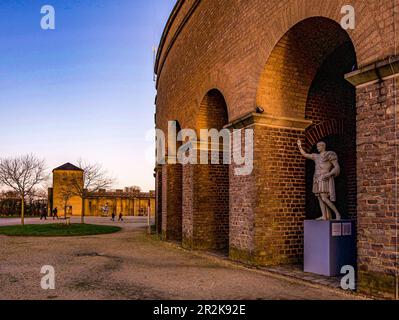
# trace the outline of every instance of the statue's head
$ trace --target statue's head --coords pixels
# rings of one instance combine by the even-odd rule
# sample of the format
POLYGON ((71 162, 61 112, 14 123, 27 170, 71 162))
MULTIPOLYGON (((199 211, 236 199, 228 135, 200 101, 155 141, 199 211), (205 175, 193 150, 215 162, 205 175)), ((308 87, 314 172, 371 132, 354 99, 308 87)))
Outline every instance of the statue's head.
POLYGON ((326 151, 326 143, 322 141, 321 141, 317 143, 317 148, 318 152, 321 152, 319 153, 326 151))

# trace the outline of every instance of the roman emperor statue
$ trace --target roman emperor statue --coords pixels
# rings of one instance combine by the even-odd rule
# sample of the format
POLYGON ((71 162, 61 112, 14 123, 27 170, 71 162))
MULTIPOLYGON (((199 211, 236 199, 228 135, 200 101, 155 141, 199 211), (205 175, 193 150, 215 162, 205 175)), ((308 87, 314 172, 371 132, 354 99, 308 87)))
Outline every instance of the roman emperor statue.
POLYGON ((340 220, 341 216, 334 203, 336 200, 336 195, 334 178, 340 174, 340 167, 338 162, 338 158, 336 153, 332 151, 326 151, 326 144, 322 142, 317 143, 317 149, 319 153, 308 154, 304 151, 300 140, 298 140, 298 146, 301 153, 306 159, 313 160, 315 163, 315 171, 313 179, 313 192, 318 199, 322 214, 322 216, 316 220, 331 220, 332 218, 331 211, 334 212, 336 220, 340 220))

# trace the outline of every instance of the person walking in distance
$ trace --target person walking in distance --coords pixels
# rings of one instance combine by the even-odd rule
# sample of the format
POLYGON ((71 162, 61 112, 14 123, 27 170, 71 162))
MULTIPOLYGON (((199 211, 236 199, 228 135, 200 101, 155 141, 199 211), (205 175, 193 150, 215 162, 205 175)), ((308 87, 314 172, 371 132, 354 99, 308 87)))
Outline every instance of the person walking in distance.
POLYGON ((40 220, 42 220, 44 218, 46 221, 47 219, 47 208, 43 207, 41 210, 40 220))
POLYGON ((59 218, 58 217, 58 211, 57 207, 53 209, 53 221, 56 217, 58 221, 59 218))

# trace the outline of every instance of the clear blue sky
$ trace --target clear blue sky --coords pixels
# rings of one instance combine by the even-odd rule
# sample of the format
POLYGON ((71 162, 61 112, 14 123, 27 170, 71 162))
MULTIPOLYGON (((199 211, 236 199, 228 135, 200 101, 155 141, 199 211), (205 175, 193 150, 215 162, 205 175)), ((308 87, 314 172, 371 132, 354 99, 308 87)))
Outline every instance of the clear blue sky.
POLYGON ((153 173, 154 163, 146 158, 145 153, 152 152, 153 145, 145 134, 154 127, 154 103, 153 60, 152 47, 158 45, 165 24, 176 0, 0 0, 0 156, 12 156, 31 153, 46 159, 49 170, 66 162, 73 162, 80 157, 88 161, 100 163, 118 179, 117 187, 140 185, 145 191, 154 187, 153 173), (47 3, 55 8, 56 30, 41 30, 40 23, 42 16, 39 9, 47 3))

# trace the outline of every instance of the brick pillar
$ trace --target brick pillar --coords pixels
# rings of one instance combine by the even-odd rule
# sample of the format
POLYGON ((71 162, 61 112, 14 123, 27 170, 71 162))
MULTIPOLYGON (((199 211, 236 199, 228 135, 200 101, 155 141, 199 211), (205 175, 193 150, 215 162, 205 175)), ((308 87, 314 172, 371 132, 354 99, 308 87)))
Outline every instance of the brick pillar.
MULTIPOLYGON (((156 183, 155 187, 156 189, 156 193, 155 202, 156 200, 155 209, 155 216, 156 230, 157 234, 162 234, 162 166, 158 165, 155 169, 155 177, 156 183)), ((133 216, 134 214, 134 201, 133 203, 133 216)))
POLYGON ((194 248, 194 237, 193 233, 194 225, 193 218, 194 220, 194 184, 195 186, 194 175, 195 177, 194 170, 196 165, 192 164, 183 165, 183 206, 182 213, 183 219, 182 226, 182 243, 183 247, 188 248, 194 248))
POLYGON ((252 174, 248 176, 235 176, 235 172, 231 172, 230 205, 231 209, 230 228, 230 258, 260 265, 274 265, 288 263, 297 263, 302 260, 303 252, 303 223, 305 211, 305 161, 299 152, 297 145, 298 138, 304 140, 304 130, 311 123, 307 120, 278 118, 264 115, 255 114, 245 117, 246 128, 254 129, 254 168, 252 174))
MULTIPOLYGON (((229 164, 218 164, 193 164, 184 165, 183 172, 183 245, 188 248, 195 249, 210 249, 219 250, 228 248, 229 238, 229 164)), ((222 159, 222 152, 220 152, 220 160, 222 159)))
POLYGON ((398 264, 398 249, 397 245, 398 221, 396 185, 399 179, 396 175, 398 164, 397 153, 398 143, 397 138, 398 128, 394 118, 399 116, 395 100, 399 95, 398 85, 399 81, 399 57, 391 59, 392 65, 387 61, 378 62, 378 68, 366 67, 347 75, 347 79, 357 87, 357 181, 358 195, 357 199, 358 225, 358 291, 376 297, 394 299, 396 294, 398 264))
MULTIPOLYGON (((251 262, 253 259, 255 235, 254 212, 256 196, 255 183, 255 176, 253 170, 250 175, 245 175, 239 176, 235 174, 235 169, 240 168, 236 164, 232 163, 230 167, 230 217, 229 252, 229 256, 232 260, 236 260, 246 262, 251 262)), ((232 141, 232 150, 235 151, 238 147, 238 141, 232 141)), ((245 144, 244 139, 244 134, 242 129, 241 134, 241 144, 244 148, 245 144)))
POLYGON ((182 237, 182 164, 164 164, 162 167, 162 236, 164 240, 172 240, 181 241, 182 237))

